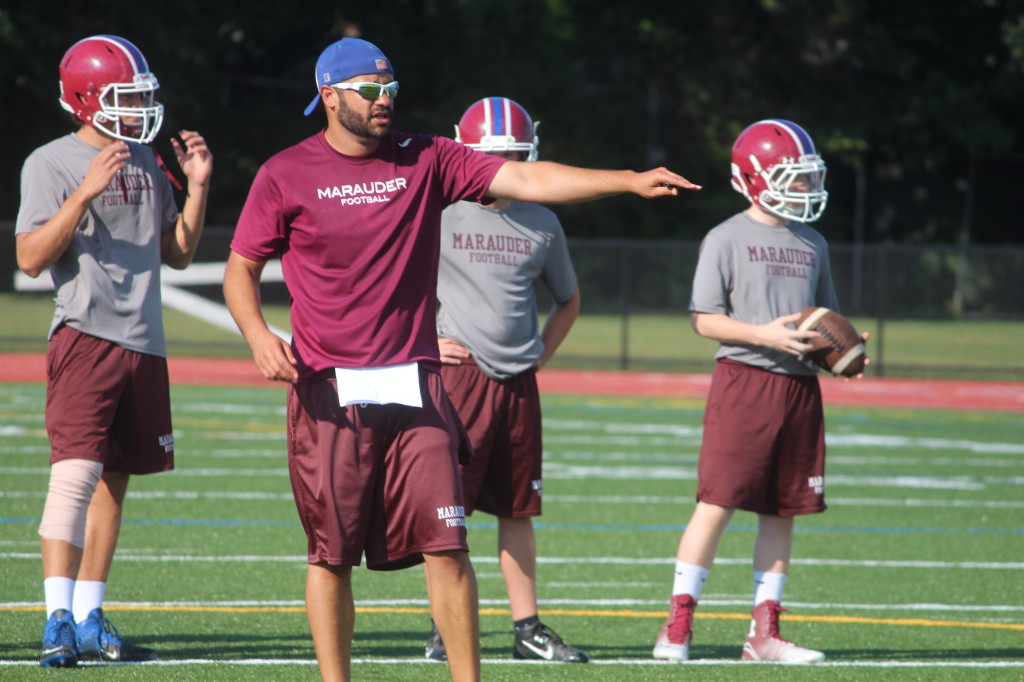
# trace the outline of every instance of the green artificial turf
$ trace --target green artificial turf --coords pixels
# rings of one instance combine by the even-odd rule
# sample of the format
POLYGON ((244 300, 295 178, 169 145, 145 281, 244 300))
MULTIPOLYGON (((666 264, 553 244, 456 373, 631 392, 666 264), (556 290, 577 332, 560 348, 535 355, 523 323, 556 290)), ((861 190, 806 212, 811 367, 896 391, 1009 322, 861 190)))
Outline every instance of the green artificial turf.
MULTIPOLYGON (((493 680, 779 680, 1019 680, 1024 674, 1024 501, 1024 429, 1019 414, 827 407, 829 512, 798 518, 783 618, 783 636, 828 653, 827 665, 808 669, 738 662, 748 623, 755 516, 737 512, 722 542, 697 613, 691 665, 656 664, 649 653, 666 614, 676 545, 692 510, 701 413, 701 401, 546 395, 544 513, 537 521, 541 616, 568 641, 591 653, 593 664, 552 666, 515 662, 511 655, 511 626, 504 587, 494 555, 496 529, 493 517, 476 513, 467 522, 479 585, 484 679, 493 680)), ((73 673, 79 680, 317 680, 303 604, 305 538, 296 518, 286 472, 282 389, 175 386, 172 390, 177 458, 175 472, 134 478, 107 596, 107 614, 129 638, 159 650, 159 665, 85 667, 73 673)), ((41 384, 0 384, 0 585, 0 679, 53 679, 54 673, 34 666, 44 617, 36 532, 48 475, 48 447, 42 420, 44 391, 41 384)), ((447 667, 422 660, 429 620, 421 569, 377 574, 360 568, 353 574, 358 611, 353 670, 356 680, 448 680, 447 667)))

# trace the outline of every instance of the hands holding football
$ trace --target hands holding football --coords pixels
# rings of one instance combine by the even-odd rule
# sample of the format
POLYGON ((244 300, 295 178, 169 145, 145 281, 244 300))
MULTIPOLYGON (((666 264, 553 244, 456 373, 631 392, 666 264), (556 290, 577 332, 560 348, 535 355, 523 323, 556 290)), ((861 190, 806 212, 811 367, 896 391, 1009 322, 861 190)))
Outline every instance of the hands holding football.
POLYGON ((802 310, 797 321, 797 331, 815 331, 819 335, 806 341, 813 348, 804 355, 834 375, 852 377, 862 373, 868 361, 864 345, 867 335, 860 335, 849 321, 837 312, 825 307, 809 307, 802 310))

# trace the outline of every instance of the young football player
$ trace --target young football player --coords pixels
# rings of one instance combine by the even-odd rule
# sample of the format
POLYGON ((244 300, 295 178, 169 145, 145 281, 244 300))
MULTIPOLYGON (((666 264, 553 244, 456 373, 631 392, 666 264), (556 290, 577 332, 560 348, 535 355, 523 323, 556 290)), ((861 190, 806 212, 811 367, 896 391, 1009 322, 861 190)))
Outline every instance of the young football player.
POLYGON ((160 263, 182 270, 192 261, 203 228, 213 159, 201 134, 183 130, 171 145, 188 182, 188 195, 179 213, 169 179, 150 145, 163 121, 163 106, 155 99, 159 85, 138 47, 121 37, 99 34, 74 43, 59 63, 60 102, 78 129, 35 150, 24 162, 16 237, 18 268, 34 278, 49 269, 55 288, 56 309, 48 338, 46 426, 51 446, 51 475, 40 528, 47 619, 39 662, 48 667, 73 667, 80 658, 117 662, 153 659, 155 651, 128 643, 102 612, 106 583, 119 533, 129 477, 173 469, 174 455, 160 287, 160 263))
MULTIPOLYGON (((485 197, 478 202, 458 201, 442 213, 437 323, 441 361, 441 375, 449 395, 467 429, 475 456, 462 470, 464 500, 467 516, 478 509, 498 518, 498 556, 513 613, 513 657, 553 662, 588 662, 585 652, 568 644, 538 618, 536 586, 536 545, 532 517, 541 515, 542 475, 541 409, 536 376, 566 337, 578 314, 581 298, 561 223, 552 211, 535 203, 485 197), (537 287, 547 288, 554 301, 543 328, 539 326, 536 296, 537 287)), ((456 126, 456 140, 476 150, 518 161, 536 161, 539 142, 534 121, 522 106, 506 97, 487 97, 469 106, 456 126)), ((435 627, 427 639, 426 658, 445 660, 445 645, 435 627)))
POLYGON ((783 640, 779 631, 782 596, 790 561, 794 516, 824 512, 824 420, 816 366, 804 357, 816 332, 793 329, 801 310, 811 305, 837 309, 826 239, 808 224, 821 217, 826 205, 825 164, 806 131, 792 122, 775 119, 756 122, 741 132, 732 149, 732 186, 748 200, 749 207, 711 230, 702 241, 689 308, 694 332, 720 343, 703 421, 703 436, 698 465, 697 505, 679 543, 669 617, 658 635, 653 652, 654 658, 685 662, 689 657, 693 614, 725 528, 737 508, 758 514, 758 531, 753 561, 754 593, 753 618, 741 653, 744 659, 808 664, 824 660, 824 653, 783 640))

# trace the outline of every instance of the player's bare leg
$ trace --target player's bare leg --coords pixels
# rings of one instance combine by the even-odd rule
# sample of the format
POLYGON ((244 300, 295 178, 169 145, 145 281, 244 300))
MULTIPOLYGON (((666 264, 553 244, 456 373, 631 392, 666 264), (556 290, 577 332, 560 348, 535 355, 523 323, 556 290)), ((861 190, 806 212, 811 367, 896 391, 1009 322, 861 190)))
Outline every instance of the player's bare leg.
POLYGON ((99 472, 103 467, 96 462, 96 480, 87 499, 87 507, 82 508, 84 548, 80 548, 69 542, 52 539, 42 540, 44 578, 60 576, 75 580, 72 599, 74 612, 73 624, 75 645, 78 659, 91 659, 107 662, 136 662, 156 659, 156 651, 127 642, 105 616, 102 607, 103 594, 117 543, 121 524, 123 503, 131 475, 121 472, 99 472))
MULTIPOLYGON (((819 651, 798 646, 783 638, 780 633, 779 620, 783 609, 780 603, 781 591, 780 586, 777 593, 755 605, 750 629, 743 650, 742 657, 747 660, 774 661, 792 663, 816 663, 825 660, 825 654, 819 651)), ((774 578, 783 580, 788 570, 791 554, 794 518, 765 515, 760 515, 758 535, 755 548, 754 571, 777 574, 774 578)))
POLYGON ((52 577, 66 577, 74 579, 78 572, 81 563, 83 550, 64 540, 49 539, 43 538, 41 542, 41 550, 44 579, 52 577))
POLYGON ((87 512, 102 473, 102 463, 76 459, 66 459, 54 463, 51 469, 46 498, 39 528, 47 617, 43 630, 39 660, 42 667, 75 667, 81 655, 73 611, 76 583, 85 544, 87 512))
POLYGON ((704 577, 712 566, 722 534, 733 514, 734 509, 699 501, 682 536, 677 551, 677 567, 668 616, 656 639, 653 654, 655 659, 682 662, 689 660, 693 616, 704 577))
POLYGON ((588 655, 579 648, 566 644, 556 632, 539 620, 536 591, 536 545, 532 518, 499 518, 498 548, 500 565, 508 592, 515 631, 513 654, 516 658, 559 662, 584 663, 589 661, 588 655))
POLYGON ((308 565, 306 587, 306 611, 312 635, 321 677, 326 682, 346 682, 350 680, 352 638, 354 629, 355 613, 351 584, 351 566, 335 566, 321 563, 308 565))
POLYGON ((722 535, 733 514, 733 509, 703 502, 698 502, 691 518, 681 538, 677 553, 677 560, 710 570, 722 535))
POLYGON ((536 594, 536 549, 534 529, 531 518, 506 518, 498 517, 498 542, 499 562, 507 588, 513 620, 519 620, 538 614, 536 594))
POLYGON ((452 682, 477 682, 480 678, 480 645, 477 585, 474 571, 467 552, 459 550, 424 554, 427 590, 430 600, 432 617, 444 641, 452 682))
POLYGON ((758 515, 759 527, 755 548, 754 559, 754 571, 779 573, 786 574, 788 570, 791 554, 794 518, 766 515, 758 515))
POLYGON ((130 477, 128 473, 104 471, 91 500, 86 519, 86 541, 77 580, 106 582, 118 540, 122 517, 123 504, 130 477))
POLYGON ((91 515, 89 511, 103 475, 102 464, 76 459, 58 461, 53 465, 43 515, 40 526, 43 579, 58 577, 77 579, 82 562, 87 533, 87 520, 91 515))

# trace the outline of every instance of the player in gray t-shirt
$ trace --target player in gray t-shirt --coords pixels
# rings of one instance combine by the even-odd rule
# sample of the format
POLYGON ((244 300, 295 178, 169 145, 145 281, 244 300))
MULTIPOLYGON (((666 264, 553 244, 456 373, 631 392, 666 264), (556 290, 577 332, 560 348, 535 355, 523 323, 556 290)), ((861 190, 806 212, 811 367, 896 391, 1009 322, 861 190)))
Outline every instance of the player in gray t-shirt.
MULTIPOLYGON (((539 204, 488 198, 482 203, 458 202, 442 212, 437 324, 443 379, 449 395, 465 425, 474 449, 474 458, 461 470, 467 515, 477 509, 498 517, 499 558, 510 601, 514 630, 513 655, 518 658, 564 662, 587 662, 586 653, 565 643, 556 633, 539 621, 536 592, 536 549, 532 517, 541 515, 541 414, 535 372, 549 360, 573 326, 579 310, 579 289, 563 231, 555 214, 539 204), (536 286, 546 286, 555 302, 542 330, 538 322, 536 286)), ((469 106, 456 127, 457 139, 474 149, 517 160, 536 160, 537 153, 536 125, 523 107, 508 98, 488 97, 469 106)), ((435 627, 427 641, 426 657, 442 661, 447 653, 435 627)))
POLYGON ((51 447, 51 476, 40 528, 47 619, 39 662, 45 667, 70 667, 87 658, 110 662, 151 660, 155 651, 128 643, 102 613, 106 583, 121 524, 123 504, 130 476, 173 469, 173 446, 159 275, 161 262, 180 270, 191 262, 203 228, 212 159, 202 135, 183 130, 171 146, 188 181, 187 198, 179 215, 169 180, 150 144, 160 129, 164 107, 155 100, 158 84, 139 48, 121 37, 101 35, 80 40, 67 51, 60 63, 60 104, 74 120, 78 130, 36 149, 24 163, 16 235, 18 268, 35 278, 49 269, 55 288, 55 312, 49 334, 46 425, 51 447))
POLYGON ((780 605, 791 553, 794 515, 824 512, 824 421, 816 367, 803 357, 816 333, 793 328, 801 310, 810 306, 836 307, 826 240, 808 224, 821 216, 828 196, 824 189, 825 164, 805 130, 785 120, 764 120, 742 131, 733 147, 732 184, 751 204, 747 209, 711 230, 703 239, 689 308, 695 332, 720 343, 705 413, 698 473, 697 505, 679 543, 669 617, 656 639, 654 658, 677 661, 688 660, 693 613, 724 530, 736 509, 757 513, 759 527, 753 562, 755 590, 753 618, 741 655, 746 659, 808 664, 824 660, 824 653, 792 644, 778 634, 780 605))

